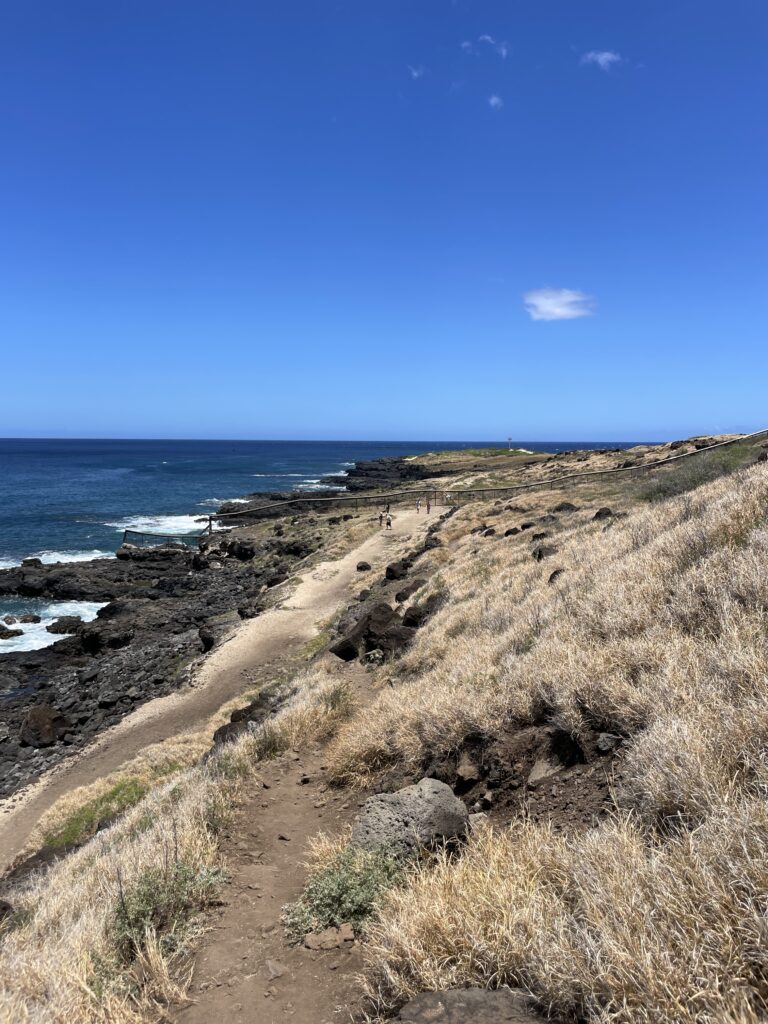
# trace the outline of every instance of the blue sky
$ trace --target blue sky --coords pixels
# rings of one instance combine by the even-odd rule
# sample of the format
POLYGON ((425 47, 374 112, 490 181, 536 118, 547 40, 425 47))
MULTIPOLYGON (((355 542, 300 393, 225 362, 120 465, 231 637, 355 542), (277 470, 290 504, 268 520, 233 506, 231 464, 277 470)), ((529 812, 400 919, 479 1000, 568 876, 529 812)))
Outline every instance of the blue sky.
POLYGON ((257 3, 247 0, 29 0, 3 6, 0 39, 0 279, 0 435, 291 438, 632 439, 765 427, 768 314, 765 97, 768 93, 768 4, 763 0, 504 0, 357 0, 257 3))

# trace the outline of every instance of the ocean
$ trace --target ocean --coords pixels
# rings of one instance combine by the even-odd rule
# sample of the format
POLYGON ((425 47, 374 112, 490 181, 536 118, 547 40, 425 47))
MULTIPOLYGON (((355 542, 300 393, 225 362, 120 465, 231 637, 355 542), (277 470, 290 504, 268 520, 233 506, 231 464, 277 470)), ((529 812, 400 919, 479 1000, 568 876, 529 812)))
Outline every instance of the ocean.
MULTIPOLYGON (((198 521, 222 503, 254 491, 323 489, 324 477, 345 472, 355 461, 465 447, 500 447, 501 442, 360 442, 113 440, 0 439, 0 569, 16 565, 25 557, 36 556, 47 562, 83 560, 114 555, 125 528, 174 534, 195 532, 204 526, 198 521)), ((515 445, 533 450, 556 451, 603 447, 628 447, 635 442, 579 442, 575 443, 515 441, 515 445)))

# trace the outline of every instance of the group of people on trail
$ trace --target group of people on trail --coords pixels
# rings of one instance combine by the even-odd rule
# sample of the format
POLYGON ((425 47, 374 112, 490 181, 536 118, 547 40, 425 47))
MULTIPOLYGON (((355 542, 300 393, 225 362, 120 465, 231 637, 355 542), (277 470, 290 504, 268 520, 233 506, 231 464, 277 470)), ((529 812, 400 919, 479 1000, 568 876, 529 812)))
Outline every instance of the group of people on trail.
MULTIPOLYGON (((387 531, 392 529, 392 517, 390 513, 390 503, 388 502, 384 510, 379 511, 379 524, 380 528, 386 526, 387 531)), ((431 510, 431 503, 429 497, 425 498, 426 513, 429 514, 431 510)), ((416 501, 416 513, 420 514, 422 501, 419 497, 416 501)))

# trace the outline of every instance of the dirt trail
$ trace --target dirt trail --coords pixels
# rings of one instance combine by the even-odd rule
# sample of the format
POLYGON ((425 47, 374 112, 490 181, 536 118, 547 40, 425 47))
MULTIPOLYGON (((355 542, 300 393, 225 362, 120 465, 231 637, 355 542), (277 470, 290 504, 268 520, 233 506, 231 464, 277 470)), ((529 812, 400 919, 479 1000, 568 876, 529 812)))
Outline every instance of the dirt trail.
MULTIPOLYGON (((288 945, 280 919, 282 906, 300 896, 306 877, 307 842, 321 830, 337 834, 355 815, 363 802, 345 792, 332 791, 325 782, 324 748, 315 745, 312 749, 289 753, 264 765, 256 782, 238 810, 236 826, 222 844, 228 875, 223 908, 213 917, 212 926, 196 956, 188 1003, 177 1011, 175 1024, 210 1024, 211 1020, 240 1024, 278 1024, 289 1019, 298 1024, 333 1024, 347 1020, 360 995, 356 976, 361 966, 358 943, 346 941, 327 951, 288 945)), ((356 662, 339 665, 339 677, 347 679, 360 704, 372 700, 368 673, 356 662)), ((416 524, 415 513, 408 519, 400 516, 399 531, 416 524)), ((394 544, 399 533, 382 536, 382 544, 394 544)), ((426 527, 426 515, 418 518, 426 527)))
POLYGON ((398 509, 391 532, 378 532, 339 560, 320 563, 308 570, 285 603, 246 623, 227 641, 208 655, 194 681, 194 686, 147 703, 102 735, 89 748, 59 766, 25 792, 4 802, 0 811, 0 871, 6 868, 23 848, 39 819, 60 797, 78 786, 88 784, 119 768, 146 747, 204 724, 222 705, 248 688, 247 670, 301 651, 304 644, 316 635, 318 623, 329 618, 347 596, 348 589, 355 580, 357 561, 364 560, 377 567, 394 541, 400 540, 419 524, 426 526, 426 516, 398 509))
MULTIPOLYGON (((210 1024, 211 1020, 245 1024, 275 1024, 290 1019, 300 1024, 328 1024, 349 1019, 347 1007, 354 1004, 358 990, 354 979, 361 966, 357 943, 346 942, 333 950, 317 951, 287 944, 280 920, 282 905, 299 897, 306 878, 305 862, 308 840, 324 829, 335 834, 358 811, 358 802, 345 794, 330 792, 323 781, 324 769, 322 749, 286 755, 264 766, 260 780, 237 812, 237 827, 222 843, 229 880, 222 895, 226 905, 216 913, 196 958, 188 1004, 177 1011, 176 1024, 210 1024)), ((356 666, 345 666, 340 672, 348 679, 367 674, 356 666)))

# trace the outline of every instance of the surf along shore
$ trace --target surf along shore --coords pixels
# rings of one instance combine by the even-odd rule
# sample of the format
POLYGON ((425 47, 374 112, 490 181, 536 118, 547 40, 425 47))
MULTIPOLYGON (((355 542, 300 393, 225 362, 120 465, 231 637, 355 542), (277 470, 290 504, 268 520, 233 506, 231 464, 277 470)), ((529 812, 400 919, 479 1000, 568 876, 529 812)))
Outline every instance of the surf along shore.
MULTIPOLYGON (((466 537, 502 558, 502 549, 547 573, 550 588, 564 571, 557 552, 583 520, 613 526, 656 486, 643 477, 596 481, 580 488, 577 503, 554 493, 559 477, 580 469, 614 468, 628 462, 639 465, 672 451, 693 450, 702 438, 685 445, 535 457, 504 453, 442 453, 408 462, 420 480, 438 486, 491 486, 521 480, 541 483, 517 502, 490 499, 459 510, 433 509, 429 518, 411 508, 394 508, 394 531, 381 533, 375 513, 305 512, 261 520, 213 538, 204 553, 153 553, 118 559, 124 582, 142 589, 159 589, 164 598, 137 597, 127 589, 111 603, 180 599, 163 610, 163 627, 183 616, 189 582, 209 574, 227 582, 221 589, 191 588, 195 600, 206 600, 230 589, 230 606, 221 622, 209 613, 203 623, 189 613, 181 633, 196 631, 198 646, 172 692, 136 707, 116 701, 118 725, 81 751, 5 819, 20 840, 5 846, 7 856, 41 847, 45 856, 24 866, 24 872, 98 834, 110 846, 133 840, 139 808, 147 802, 170 800, 168 786, 190 770, 205 773, 205 786, 223 787, 228 806, 251 801, 253 814, 270 799, 254 791, 241 758, 257 764, 275 757, 275 774, 263 780, 298 808, 290 822, 282 807, 270 811, 273 828, 286 827, 269 852, 274 864, 292 836, 309 840, 330 807, 336 825, 352 819, 356 801, 329 793, 321 775, 329 768, 323 745, 341 724, 392 686, 391 670, 412 644, 411 672, 424 663, 416 636, 448 599, 444 577, 466 546, 466 537), (242 575, 264 550, 274 557, 275 544, 309 543, 318 543, 307 555, 297 549, 289 556, 296 559, 267 590, 244 583, 242 575), (190 768, 213 748, 208 768, 190 768), (260 601, 250 616, 241 613, 250 598, 260 601)), ((503 775, 501 750, 483 753, 481 746, 458 773, 453 758, 431 757, 429 776, 446 780, 470 808, 510 816, 520 803, 520 783, 503 775), (487 796, 496 788, 505 798, 487 796)), ((590 768, 579 799, 563 799, 529 780, 530 791, 540 791, 539 816, 556 813, 563 826, 582 828, 600 818, 611 806, 605 767, 621 769, 614 755, 621 745, 620 736, 606 760, 591 747, 600 737, 583 737, 578 757, 563 738, 561 756, 590 768)), ((357 764, 335 750, 335 779, 390 791, 421 776, 407 752, 380 751, 364 769, 363 747, 374 737, 356 738, 357 764)), ((217 863, 216 847, 222 843, 244 888, 263 884, 246 880, 256 837, 225 822, 220 840, 198 850, 200 868, 217 863)), ((287 950, 274 913, 259 924, 269 931, 268 950, 278 955, 293 984, 312 986, 306 955, 287 950)), ((114 620, 105 615, 102 640, 92 653, 83 649, 83 631, 48 650, 79 643, 83 661, 122 657, 135 641, 111 643, 114 620)), ((235 1007, 214 997, 218 984, 199 962, 196 968, 197 1004, 214 1013, 235 1007)), ((292 857, 287 895, 292 898, 306 876, 298 850, 292 857)), ((760 457, 759 448, 729 456, 733 465, 716 467, 713 477, 760 457)), ((275 1020, 292 1000, 278 982, 274 976, 275 1020)), ((323 974, 329 1018, 342 988, 323 974)), ((174 843, 184 845, 184 821, 173 812, 164 824, 173 819, 174 843)), ((528 754, 549 742, 543 732, 534 736, 522 759, 527 769, 528 754)), ((88 851, 85 847, 50 870, 64 872, 88 851)), ((459 628, 446 634, 458 659, 463 645, 459 628)), ((232 952, 206 947, 209 959, 221 965, 232 952)), ((170 974, 160 999, 181 998, 170 974)), ((92 1017, 73 1010, 72 1019, 109 1019, 91 1006, 92 1017)), ((484 587, 484 557, 477 557, 477 585, 484 587)), ((61 734, 47 750, 73 748, 61 734)), ((129 664, 111 678, 132 683, 129 664)), ((80 998, 62 988, 61 1006, 80 998)), ((308 1002, 300 1019, 319 1020, 308 1002)), ((353 959, 353 950, 344 937, 337 947, 353 959)), ((252 929, 255 918, 228 923, 252 929)), ((150 833, 140 830, 142 844, 150 843, 150 833)), ((198 1020, 191 1008, 181 1020, 198 1020)))

